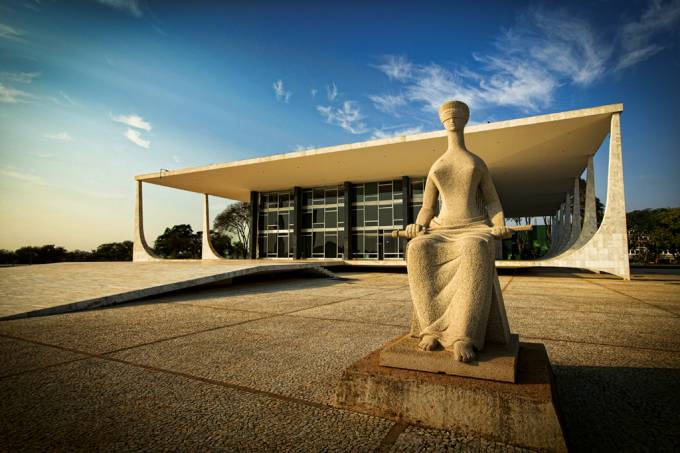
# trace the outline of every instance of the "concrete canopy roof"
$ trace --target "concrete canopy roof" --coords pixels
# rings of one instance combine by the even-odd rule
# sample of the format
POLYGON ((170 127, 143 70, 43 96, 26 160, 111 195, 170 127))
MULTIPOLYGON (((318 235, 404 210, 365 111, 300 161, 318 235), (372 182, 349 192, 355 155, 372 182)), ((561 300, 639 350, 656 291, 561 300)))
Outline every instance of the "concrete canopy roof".
MULTIPOLYGON (((483 159, 489 167, 507 217, 552 215, 557 210, 568 192, 572 190, 574 178, 580 175, 587 165, 588 157, 595 154, 610 131, 611 114, 623 111, 623 104, 613 104, 598 107, 469 126, 465 134, 467 148, 483 159)), ((405 176, 421 177, 426 175, 432 163, 447 149, 446 134, 444 130, 268 156, 245 160, 136 176, 137 180, 169 187, 243 201, 249 200, 249 191, 267 191, 286 190, 295 186, 316 187, 341 184, 345 181, 356 183, 395 179, 405 176)))

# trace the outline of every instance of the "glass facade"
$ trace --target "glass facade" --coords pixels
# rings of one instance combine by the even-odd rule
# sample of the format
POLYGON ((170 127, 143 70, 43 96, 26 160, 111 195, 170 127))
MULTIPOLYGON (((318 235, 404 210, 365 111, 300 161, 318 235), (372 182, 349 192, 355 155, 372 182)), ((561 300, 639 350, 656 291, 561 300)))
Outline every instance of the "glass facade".
POLYGON ((302 189, 302 224, 301 228, 302 256, 306 258, 342 258, 344 251, 344 229, 345 221, 344 186, 332 186, 320 188, 302 189))
POLYGON ((392 238, 389 234, 394 230, 405 228, 405 214, 404 193, 401 179, 390 181, 374 182, 352 185, 352 212, 354 221, 352 227, 352 259, 403 259, 404 253, 405 239, 392 238))
MULTIPOLYGON (((411 187, 403 187, 403 179, 355 184, 351 186, 351 211, 352 219, 350 243, 352 259, 404 259, 405 240, 391 237, 390 232, 405 228, 408 217, 414 223, 422 206, 425 178, 407 178, 411 187)), ((298 192, 301 197, 299 201, 301 220, 299 235, 299 256, 306 258, 344 258, 346 212, 344 185, 334 186, 302 189, 298 192)), ((295 258, 295 209, 294 190, 262 193, 258 194, 258 258, 295 258)))
POLYGON ((258 215, 258 258, 294 258, 293 242, 291 238, 294 233, 294 223, 293 212, 294 208, 293 191, 278 191, 280 192, 259 193, 258 215))

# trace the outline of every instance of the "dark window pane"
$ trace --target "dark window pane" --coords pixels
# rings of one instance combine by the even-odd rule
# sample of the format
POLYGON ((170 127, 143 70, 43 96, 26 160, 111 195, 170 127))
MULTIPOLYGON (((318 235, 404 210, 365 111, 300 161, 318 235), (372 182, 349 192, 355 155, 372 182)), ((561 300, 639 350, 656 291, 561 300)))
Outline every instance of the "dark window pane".
POLYGON ((343 203, 344 201, 344 186, 339 186, 338 191, 338 201, 339 203, 343 203))
POLYGON ((366 222, 370 222, 377 221, 378 217, 378 209, 377 205, 366 205, 365 207, 364 205, 365 213, 365 220, 366 222))
POLYGON ((278 238, 278 247, 277 256, 281 258, 289 257, 288 256, 288 237, 286 236, 281 236, 279 237, 278 238))
POLYGON ((354 225, 352 226, 364 226, 364 209, 362 208, 356 209, 356 208, 353 210, 354 214, 354 225))
POLYGON ((393 238, 390 236, 384 236, 384 253, 386 254, 397 253, 398 251, 398 240, 397 238, 393 238))
POLYGON ((281 230, 287 230, 288 228, 289 220, 289 216, 288 212, 279 212, 278 219, 278 229, 281 230))
POLYGON ((353 234, 352 237, 352 247, 353 253, 355 256, 363 253, 363 236, 362 232, 357 234, 353 234))
POLYGON ((393 214, 394 220, 394 224, 403 224, 403 220, 405 216, 404 213, 404 204, 402 203, 394 203, 393 207, 394 209, 393 214))
POLYGON ((267 213, 267 229, 276 229, 277 225, 277 212, 275 211, 271 211, 267 213))
POLYGON ((258 257, 262 258, 267 256, 266 255, 266 236, 261 234, 258 238, 258 257))
POLYGON ((337 211, 326 211, 325 216, 325 227, 328 228, 336 228, 337 226, 337 211))
POLYGON ((314 199, 314 204, 323 204, 324 200, 324 190, 322 189, 314 189, 313 193, 314 199))
POLYGON ((367 183, 366 182, 364 192, 365 190, 365 200, 368 201, 372 201, 377 199, 377 191, 378 187, 377 183, 373 182, 375 183, 367 183))
POLYGON ((325 235, 325 258, 337 258, 337 237, 334 235, 325 235))
POLYGON ((338 223, 339 227, 343 222, 344 224, 345 216, 345 211, 344 207, 339 207, 338 210, 338 223))
POLYGON ((368 253, 375 254, 378 252, 377 241, 377 235, 373 234, 365 234, 365 242, 364 247, 365 253, 368 253))
POLYGON ((392 211, 392 207, 381 207, 379 210, 379 225, 382 226, 390 226, 393 224, 392 211))
POLYGON ((402 188, 402 180, 394 180, 393 183, 393 191, 396 195, 397 192, 401 194, 402 188))
POLYGON ((412 184, 412 194, 413 198, 420 197, 422 198, 423 194, 423 182, 422 180, 420 181, 413 181, 412 184))
POLYGON ((364 201, 364 190, 363 186, 355 186, 353 192, 353 202, 359 202, 364 201))
POLYGON ((312 235, 306 235, 302 237, 303 243, 303 257, 304 257, 308 258, 312 256, 312 235))
POLYGON ((302 224, 302 228, 311 228, 312 226, 312 211, 306 211, 304 212, 303 213, 302 224))
POLYGON ((382 200, 391 200, 392 198, 392 187, 391 183, 389 184, 380 184, 379 187, 379 199, 382 200))
POLYGON ((338 256, 342 255, 344 252, 344 239, 345 237, 343 232, 339 232, 338 235, 338 256))
POLYGON ((421 204, 413 204, 411 207, 413 219, 414 223, 415 222, 422 206, 421 204))
POLYGON ((313 222, 314 224, 319 223, 324 223, 324 209, 322 208, 317 208, 313 210, 313 222))
POLYGON ((303 198, 302 202, 303 206, 308 206, 312 204, 312 191, 310 190, 306 190, 304 191, 303 192, 303 198))
POLYGON ((258 217, 258 229, 260 230, 264 230, 265 228, 265 214, 262 212, 261 211, 258 217))
POLYGON ((290 198, 289 194, 280 194, 279 197, 279 207, 284 208, 289 206, 289 202, 290 198))
POLYGON ((325 203, 328 204, 336 204, 337 202, 337 189, 327 189, 325 192, 325 203))
POLYGON ((267 235, 268 239, 268 245, 267 250, 268 254, 276 255, 277 249, 277 235, 275 234, 269 234, 267 235))
POLYGON ((313 233, 313 252, 316 253, 323 254, 324 252, 324 245, 323 238, 324 234, 321 232, 317 232, 313 233))

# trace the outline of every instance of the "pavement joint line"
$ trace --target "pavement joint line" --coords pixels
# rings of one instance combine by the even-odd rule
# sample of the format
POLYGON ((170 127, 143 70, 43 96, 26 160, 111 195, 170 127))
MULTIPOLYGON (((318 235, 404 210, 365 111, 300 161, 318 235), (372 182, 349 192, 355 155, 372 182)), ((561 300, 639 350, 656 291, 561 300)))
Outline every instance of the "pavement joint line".
MULTIPOLYGON (((72 363, 89 359, 91 357, 87 356, 85 357, 81 357, 48 365, 41 367, 33 368, 14 373, 8 375, 0 376, 0 380, 14 377, 35 372, 41 371, 58 366, 72 363)), ((26 340, 20 339, 16 340, 21 340, 25 341, 26 340)))
POLYGON ((409 425, 409 424, 402 422, 395 422, 390 429, 382 439, 380 444, 376 450, 377 453, 385 453, 389 452, 395 443, 398 438, 405 430, 409 425))
POLYGON ((408 330, 408 326, 401 325, 395 324, 379 323, 359 320, 353 320, 337 318, 328 318, 315 316, 301 315, 296 315, 296 317, 307 319, 311 319, 331 321, 352 323, 357 324, 371 325, 389 327, 400 327, 408 330))
POLYGON ((547 337, 537 337, 527 336, 520 334, 520 340, 544 340, 549 341, 582 344, 598 346, 605 346, 610 347, 641 350, 650 351, 663 352, 680 353, 680 349, 671 349, 659 348, 645 347, 625 345, 606 343, 602 343, 583 341, 564 339, 553 338, 547 337))
POLYGON ((511 275, 507 282, 502 286, 501 290, 502 294, 508 287, 513 280, 514 279, 514 275, 511 275))
MULTIPOLYGON (((331 410, 348 411, 330 405, 285 395, 275 393, 263 390, 232 383, 212 379, 172 370, 152 366, 129 361, 122 359, 108 356, 109 353, 97 354, 60 346, 52 345, 42 342, 0 333, 0 337, 8 338, 38 345, 52 347, 66 351, 81 354, 87 356, 80 358, 31 370, 27 370, 18 374, 41 371, 47 368, 51 368, 89 359, 98 359, 122 364, 133 367, 145 369, 151 371, 168 374, 207 384, 267 397, 300 405, 308 406, 324 410, 331 410)), ((379 418, 390 421, 392 421, 383 417, 373 416, 379 418)), ((388 434, 393 431, 394 425, 388 434)))
POLYGON ((552 311, 560 311, 574 313, 581 313, 600 314, 620 316, 648 317, 657 318, 669 318, 664 309, 664 314, 658 314, 626 313, 621 313, 604 311, 588 310, 575 310, 563 308, 535 307, 528 306, 514 305, 507 305, 506 303, 506 308, 511 309, 537 310, 552 311))
POLYGON ((668 313, 675 317, 680 317, 679 315, 671 311, 667 310, 652 303, 636 297, 608 287, 590 280, 585 279, 590 283, 601 288, 604 288, 611 291, 623 296, 628 297, 648 305, 668 313))

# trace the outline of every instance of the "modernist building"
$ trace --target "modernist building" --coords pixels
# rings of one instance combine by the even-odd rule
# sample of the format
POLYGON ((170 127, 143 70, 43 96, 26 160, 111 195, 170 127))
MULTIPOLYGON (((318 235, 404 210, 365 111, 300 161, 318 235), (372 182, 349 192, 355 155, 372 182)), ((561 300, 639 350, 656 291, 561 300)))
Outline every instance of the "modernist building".
MULTIPOLYGON (((251 202, 253 223, 251 229, 251 258, 304 259, 338 259, 350 264, 403 264, 405 241, 384 234, 413 222, 422 204, 424 179, 431 165, 446 149, 446 133, 442 130, 212 165, 137 176, 137 194, 135 216, 134 261, 156 260, 143 236, 142 183, 150 183, 204 194, 204 232, 209 230, 208 195, 251 202)), ((621 148, 620 117, 624 105, 615 104, 591 108, 466 127, 466 145, 488 164, 507 217, 553 216, 553 241, 546 257, 531 261, 497 261, 498 267, 525 267, 542 266, 580 268, 611 273, 628 280, 629 274, 621 148), (608 134, 610 136, 608 184, 605 215, 598 230, 596 221, 593 158, 608 134), (584 219, 580 214, 579 178, 587 170, 584 219)), ((220 259, 210 244, 209 235, 203 234, 203 259, 220 259)))

